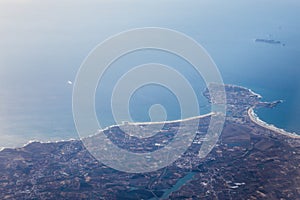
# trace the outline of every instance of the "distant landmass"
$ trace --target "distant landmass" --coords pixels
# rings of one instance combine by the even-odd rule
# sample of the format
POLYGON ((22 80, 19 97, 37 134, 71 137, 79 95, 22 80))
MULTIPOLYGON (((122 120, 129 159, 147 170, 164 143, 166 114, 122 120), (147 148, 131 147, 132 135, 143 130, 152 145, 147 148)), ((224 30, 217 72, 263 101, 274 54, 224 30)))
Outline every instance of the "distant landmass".
MULTIPOLYGON (((121 172, 108 167, 93 158, 86 149, 81 141, 75 140, 61 142, 47 143, 33 142, 21 148, 11 149, 6 148, 0 152, 0 199, 254 199, 299 199, 300 193, 300 136, 269 125, 257 118, 253 110, 257 107, 273 107, 282 101, 266 102, 261 102, 261 96, 244 87, 225 85, 227 100, 227 115, 223 131, 216 145, 206 158, 200 158, 198 152, 205 139, 211 116, 217 113, 213 113, 189 119, 200 121, 197 134, 188 150, 176 161, 169 166, 153 172, 138 174, 121 172)), ((163 130, 156 135, 146 139, 129 136, 121 130, 121 126, 132 128, 137 125, 128 123, 121 125, 109 127, 103 131, 113 142, 121 148, 136 152, 154 151, 167 145, 171 141, 179 126, 181 121, 165 122, 163 130)), ((214 101, 209 95, 208 88, 203 92, 210 102, 214 101)), ((91 142, 97 139, 97 135, 91 136, 91 142)), ((188 133, 188 126, 184 129, 188 133)))
POLYGON ((255 39, 255 42, 265 43, 270 44, 282 44, 282 46, 285 46, 285 44, 278 40, 268 39, 263 39, 257 38, 259 39, 255 39))

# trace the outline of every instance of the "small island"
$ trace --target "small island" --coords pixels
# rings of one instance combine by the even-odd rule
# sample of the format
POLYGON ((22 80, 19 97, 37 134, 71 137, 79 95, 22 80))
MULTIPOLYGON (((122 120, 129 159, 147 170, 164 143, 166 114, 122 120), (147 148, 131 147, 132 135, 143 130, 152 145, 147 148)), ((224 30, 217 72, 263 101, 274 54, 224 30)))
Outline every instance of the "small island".
POLYGON ((282 44, 280 45, 285 46, 285 43, 280 42, 282 41, 271 39, 264 39, 258 38, 254 40, 255 42, 260 43, 265 43, 275 45, 279 45, 282 44))
POLYGON ((255 39, 255 42, 261 42, 271 44, 281 44, 281 41, 279 41, 271 39, 255 39))

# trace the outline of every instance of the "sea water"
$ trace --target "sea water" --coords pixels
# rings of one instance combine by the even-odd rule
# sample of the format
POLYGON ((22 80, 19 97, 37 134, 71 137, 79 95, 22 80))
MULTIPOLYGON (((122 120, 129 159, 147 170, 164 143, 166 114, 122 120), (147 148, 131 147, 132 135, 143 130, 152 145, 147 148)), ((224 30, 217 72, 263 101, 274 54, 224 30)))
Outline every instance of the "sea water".
MULTIPOLYGON (((48 6, 33 4, 22 7, 22 12, 18 11, 19 7, 13 3, 6 3, 1 11, 1 41, 0 56, 0 146, 5 147, 21 146, 31 140, 51 141, 72 138, 78 138, 72 116, 72 90, 73 86, 70 82, 74 82, 77 70, 84 59, 95 46, 111 35, 131 28, 149 26, 158 26, 177 30, 184 33, 193 38, 207 50, 219 69, 225 83, 240 85, 249 88, 262 95, 264 101, 283 100, 276 108, 255 110, 259 117, 264 121, 293 132, 300 133, 299 117, 300 113, 300 84, 299 79, 300 67, 300 26, 298 22, 300 5, 297 1, 290 0, 282 2, 266 1, 264 5, 257 1, 233 1, 229 2, 209 1, 192 1, 184 5, 173 2, 161 3, 158 8, 156 3, 140 2, 135 6, 130 6, 126 1, 115 4, 109 2, 104 4, 94 2, 83 8, 76 4, 72 5, 72 9, 62 10, 60 6, 49 2, 48 6), (256 38, 280 40, 282 44, 255 43, 256 38), (57 11, 54 15, 48 7, 57 11)), ((109 88, 120 75, 120 67, 126 71, 130 66, 147 62, 157 62, 172 66, 183 74, 191 83, 199 99, 200 105, 200 115, 209 112, 209 106, 201 94, 205 87, 203 79, 195 73, 186 62, 166 53, 145 51, 139 52, 115 64, 116 69, 110 73, 116 74, 115 79, 98 88, 95 100, 97 115, 103 126, 112 124, 109 99, 105 103, 101 103, 101 92, 105 91, 100 87, 109 88)), ((181 114, 175 96, 169 91, 156 86, 150 86, 137 90, 129 104, 134 121, 149 121, 148 109, 151 105, 160 103, 164 105, 170 120, 180 118, 181 114)))

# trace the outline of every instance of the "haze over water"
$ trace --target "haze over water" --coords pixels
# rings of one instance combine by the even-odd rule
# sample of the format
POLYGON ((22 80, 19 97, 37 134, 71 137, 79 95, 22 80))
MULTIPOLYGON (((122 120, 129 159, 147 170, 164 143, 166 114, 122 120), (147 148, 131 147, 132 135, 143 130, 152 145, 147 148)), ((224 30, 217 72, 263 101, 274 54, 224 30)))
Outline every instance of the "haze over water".
MULTIPOLYGON (((299 117, 300 113, 300 81, 299 77, 300 69, 300 28, 299 19, 300 2, 296 0, 262 1, 190 1, 186 4, 179 1, 148 2, 138 1, 86 1, 82 4, 71 1, 40 1, 2 0, 0 6, 0 146, 7 147, 19 146, 33 140, 51 141, 78 137, 74 126, 72 114, 72 86, 67 81, 74 81, 76 73, 84 59, 94 47, 108 37, 131 28, 146 27, 161 27, 173 29, 184 33, 193 38, 205 48, 214 60, 222 75, 225 83, 240 85, 250 88, 263 96, 266 102, 281 99, 285 101, 274 109, 262 109, 257 111, 259 117, 264 120, 286 130, 300 133, 299 117), (254 43, 255 38, 272 39, 281 41, 286 46, 263 43, 254 43)), ((166 110, 170 111, 167 119, 178 119, 179 115, 176 100, 168 91, 153 87, 149 87, 136 93, 132 105, 133 118, 138 121, 149 120, 147 110, 150 105, 158 101, 166 106, 166 110), (144 103, 139 103, 138 99, 145 99, 144 103)), ((194 74, 189 65, 171 55, 158 52, 137 52, 133 56, 116 63, 116 67, 129 67, 136 64, 154 61, 181 68, 198 93, 199 100, 205 85, 200 77, 194 74)), ((96 98, 97 113, 100 118, 106 118, 105 106, 97 102, 102 95, 98 94, 96 98)), ((206 100, 202 99, 200 103, 205 114, 206 100)), ((109 125, 110 121, 104 122, 109 125)))

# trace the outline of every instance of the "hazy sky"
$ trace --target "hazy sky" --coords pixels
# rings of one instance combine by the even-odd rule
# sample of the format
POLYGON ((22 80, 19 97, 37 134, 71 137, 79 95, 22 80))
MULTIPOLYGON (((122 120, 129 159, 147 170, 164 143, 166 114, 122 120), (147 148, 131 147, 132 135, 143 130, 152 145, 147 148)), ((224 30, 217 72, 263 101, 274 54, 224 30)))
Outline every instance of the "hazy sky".
MULTIPOLYGON (((161 26, 175 29, 191 35, 198 41, 203 43, 225 41, 233 35, 239 37, 235 32, 238 27, 242 33, 263 25, 267 28, 274 29, 289 20, 298 20, 299 1, 286 1, 280 0, 275 2, 270 0, 266 1, 190 1, 183 3, 179 1, 128 1, 124 0, 116 1, 60 1, 2 0, 0 4, 0 69, 20 70, 33 65, 46 66, 45 61, 53 67, 64 67, 76 69, 80 62, 94 46, 109 36, 130 28, 149 26, 161 26), (19 63, 23 63, 21 68, 19 63)), ((296 23, 293 27, 281 27, 287 30, 300 28, 296 23)))

